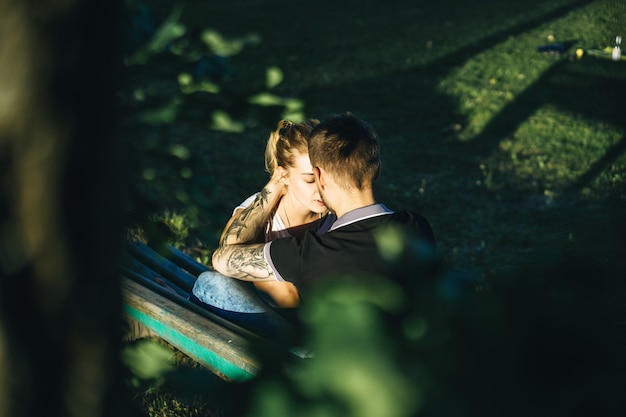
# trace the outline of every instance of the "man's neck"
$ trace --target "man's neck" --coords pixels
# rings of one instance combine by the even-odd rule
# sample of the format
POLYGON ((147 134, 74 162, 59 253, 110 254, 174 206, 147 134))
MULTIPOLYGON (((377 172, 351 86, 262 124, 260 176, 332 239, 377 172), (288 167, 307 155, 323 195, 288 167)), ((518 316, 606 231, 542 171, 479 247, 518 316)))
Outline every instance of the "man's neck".
POLYGON ((371 205, 376 203, 373 193, 371 189, 365 190, 356 190, 352 192, 346 194, 345 198, 336 206, 338 207, 333 207, 336 214, 338 218, 349 212, 353 210, 371 205))

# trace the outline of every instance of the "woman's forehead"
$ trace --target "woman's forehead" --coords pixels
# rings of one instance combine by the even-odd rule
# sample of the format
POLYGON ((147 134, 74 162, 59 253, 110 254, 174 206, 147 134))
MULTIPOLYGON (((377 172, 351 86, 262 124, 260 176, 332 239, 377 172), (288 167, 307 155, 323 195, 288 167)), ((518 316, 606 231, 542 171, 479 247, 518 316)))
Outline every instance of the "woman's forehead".
POLYGON ((294 155, 294 169, 302 173, 312 173, 313 169, 309 158, 308 153, 304 153, 296 152, 294 155))

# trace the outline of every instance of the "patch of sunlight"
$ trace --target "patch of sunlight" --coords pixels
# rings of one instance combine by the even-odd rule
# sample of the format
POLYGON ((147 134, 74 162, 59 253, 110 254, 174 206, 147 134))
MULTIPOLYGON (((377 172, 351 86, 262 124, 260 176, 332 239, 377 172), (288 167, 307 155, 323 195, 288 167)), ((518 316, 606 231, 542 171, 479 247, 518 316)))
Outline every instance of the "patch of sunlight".
POLYGON ((283 105, 285 99, 267 92, 263 92, 251 96, 247 99, 249 103, 261 106, 274 106, 283 105))
POLYGON ((138 88, 133 91, 133 97, 135 100, 136 101, 141 102, 145 100, 146 98, 145 92, 142 88, 138 88))
POLYGON ((142 175, 143 179, 148 180, 146 181, 151 181, 155 179, 156 179, 157 174, 157 170, 153 168, 147 168, 142 171, 142 175))
POLYGON ((296 122, 303 121, 305 119, 304 108, 304 101, 300 99, 292 98, 286 98, 283 102, 285 109, 283 113, 283 118, 296 122))
POLYGON ((166 48, 172 41, 181 37, 186 33, 186 28, 183 24, 173 21, 166 21, 159 29, 155 34, 148 47, 149 50, 153 52, 159 52, 165 50, 166 48))
POLYGON ((162 24, 158 28, 151 39, 145 47, 140 49, 132 56, 125 60, 126 64, 130 65, 135 64, 144 64, 150 56, 156 53, 164 51, 175 40, 183 36, 186 32, 186 27, 179 22, 184 6, 182 3, 176 5, 162 24))
POLYGON ((200 36, 202 42, 213 52, 218 55, 226 57, 238 54, 247 45, 254 45, 261 42, 261 37, 256 34, 250 34, 241 38, 235 39, 227 39, 215 30, 209 29, 205 29, 200 36))
POLYGON ((302 99, 294 98, 283 98, 282 103, 283 106, 289 111, 302 111, 304 108, 304 102, 302 99))
POLYGON ((148 380, 163 381, 166 374, 174 369, 174 363, 173 352, 168 348, 158 343, 148 340, 143 340, 127 346, 121 351, 121 360, 134 376, 137 380, 148 380))
POLYGON ((295 122, 295 123, 305 121, 306 117, 305 113, 301 111, 286 111, 282 113, 282 118, 288 120, 295 122))
POLYGON ((187 73, 180 73, 178 76, 178 81, 181 88, 190 86, 193 82, 193 78, 191 74, 187 73))
POLYGON ((189 149, 185 146, 181 144, 172 144, 169 148, 169 153, 179 158, 180 159, 185 160, 189 158, 191 154, 189 149))
MULTIPOLYGON (((512 136, 503 139, 489 157, 489 169, 482 171, 493 173, 492 179, 495 187, 501 186, 499 179, 508 178, 526 186, 534 184, 542 186, 544 200, 548 201, 554 197, 553 190, 562 189, 574 183, 584 175, 600 160, 606 155, 625 134, 624 129, 607 123, 600 123, 596 120, 587 118, 582 115, 568 112, 554 105, 544 105, 531 114, 526 121, 520 124, 512 136)), ((607 190, 621 186, 614 178, 617 171, 626 172, 626 157, 618 158, 599 171, 590 187, 607 190)))
POLYGON ((202 58, 203 54, 201 50, 196 48, 192 45, 187 37, 181 37, 168 45, 168 49, 173 55, 178 56, 184 59, 188 62, 192 62, 202 58))
POLYGON ((179 173, 181 177, 185 179, 189 179, 193 177, 193 171, 191 168, 187 167, 184 167, 180 169, 179 173))
POLYGON ((296 98, 289 98, 281 97, 267 92, 263 92, 250 96, 247 101, 251 104, 262 106, 282 106, 285 108, 282 114, 282 118, 297 122, 303 121, 305 119, 304 108, 304 101, 296 98))
POLYGON ((272 66, 266 69, 266 88, 270 89, 280 84, 283 80, 284 76, 282 71, 280 68, 272 66))
POLYGON ((154 109, 146 110, 138 114, 138 121, 143 123, 156 125, 157 124, 165 124, 173 122, 177 118, 180 107, 182 103, 182 98, 177 96, 171 99, 168 103, 161 107, 154 109))
POLYGON ((375 231, 374 236, 379 252, 383 258, 388 261, 394 261, 401 255, 404 249, 404 236, 401 230, 395 227, 386 227, 384 228, 380 228, 375 231))
POLYGON ((205 80, 201 81, 201 82, 194 84, 194 88, 195 87, 193 92, 205 92, 209 93, 216 94, 220 92, 220 90, 219 86, 215 84, 205 80))
POLYGON ((185 94, 191 94, 197 92, 205 92, 213 94, 216 94, 220 92, 220 88, 217 84, 204 80, 198 82, 194 82, 192 75, 188 73, 182 73, 178 75, 178 80, 181 91, 185 94))
POLYGON ((227 132, 240 133, 244 131, 245 127, 243 123, 234 121, 226 112, 217 110, 213 112, 211 116, 212 121, 210 126, 212 130, 217 130, 227 132))
MULTIPOLYGON (((178 213, 166 212, 162 220, 169 228, 173 232, 180 236, 186 236, 188 233, 188 220, 186 216, 182 214, 178 213)), ((181 199, 181 194, 185 193, 178 193, 177 198, 181 199)), ((183 197, 182 197, 185 200, 189 200, 183 197)))
MULTIPOLYGON (((535 31, 531 31, 514 38, 512 37, 491 48, 473 56, 461 66, 450 73, 437 87, 442 93, 455 98, 459 104, 458 110, 467 120, 462 130, 457 133, 457 138, 462 141, 469 141, 480 135, 494 117, 498 116, 515 98, 533 86, 554 65, 560 61, 538 53, 533 49, 528 49, 528 44, 538 43, 533 39, 538 36, 535 31)), ((450 124, 458 121, 450 120, 450 124)))

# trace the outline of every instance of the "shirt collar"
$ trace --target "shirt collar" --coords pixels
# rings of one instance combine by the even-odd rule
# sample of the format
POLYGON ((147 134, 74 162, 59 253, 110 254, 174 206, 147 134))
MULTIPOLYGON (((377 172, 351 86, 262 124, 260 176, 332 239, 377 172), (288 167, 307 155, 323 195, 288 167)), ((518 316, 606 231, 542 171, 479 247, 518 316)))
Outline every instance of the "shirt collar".
POLYGON ((378 203, 355 209, 346 213, 335 221, 329 231, 366 219, 383 215, 391 214, 394 212, 382 204, 378 203))

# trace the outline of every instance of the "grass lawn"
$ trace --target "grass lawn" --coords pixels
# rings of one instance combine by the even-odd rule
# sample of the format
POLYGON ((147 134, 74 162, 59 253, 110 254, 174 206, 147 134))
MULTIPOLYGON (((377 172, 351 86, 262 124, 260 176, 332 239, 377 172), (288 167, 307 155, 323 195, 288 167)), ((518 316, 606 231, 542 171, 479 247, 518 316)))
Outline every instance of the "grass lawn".
MULTIPOLYGON (((137 210, 149 208, 152 218, 166 222, 171 243, 206 262, 233 207, 264 185, 263 151, 269 131, 282 116, 299 119, 349 111, 368 121, 379 132, 383 157, 383 171, 376 188, 377 199, 394 209, 409 208, 423 213, 432 223, 445 264, 478 277, 483 287, 548 255, 576 246, 601 264, 622 265, 624 243, 623 214, 626 210, 626 62, 591 57, 588 53, 576 60, 575 50, 604 49, 626 33, 626 1, 531 0, 524 2, 439 0, 430 2, 320 1, 298 4, 281 1, 241 1, 187 1, 170 33, 174 39, 167 48, 126 65, 120 93, 124 118, 119 130, 138 153, 134 161, 137 210), (537 47, 558 43, 565 49, 560 53, 539 52, 537 47), (212 56, 207 50, 222 57, 203 67, 197 57, 212 56)), ((162 0, 147 1, 155 23, 163 22, 177 4, 162 0)), ((198 415, 189 409, 167 415, 198 415)))

